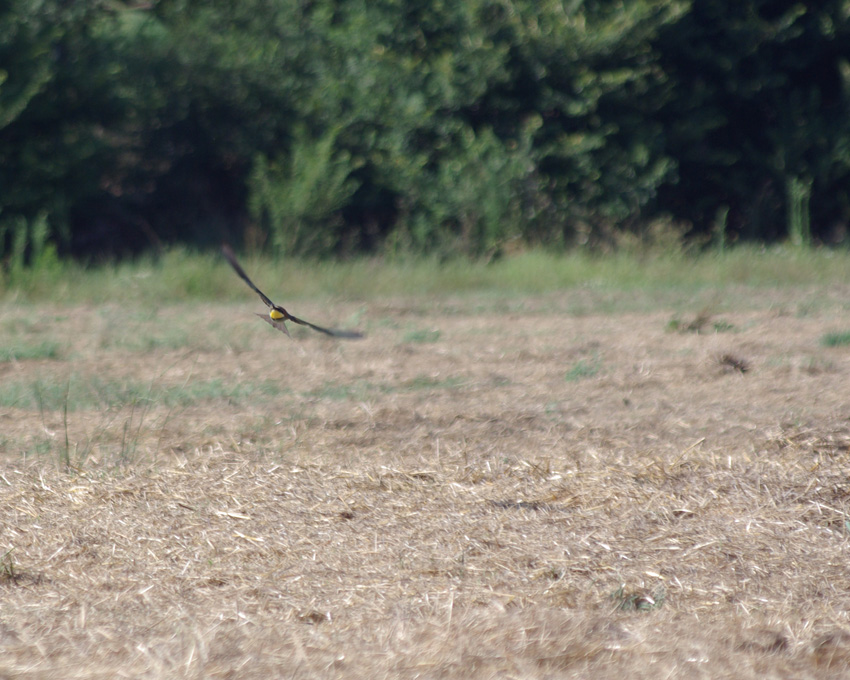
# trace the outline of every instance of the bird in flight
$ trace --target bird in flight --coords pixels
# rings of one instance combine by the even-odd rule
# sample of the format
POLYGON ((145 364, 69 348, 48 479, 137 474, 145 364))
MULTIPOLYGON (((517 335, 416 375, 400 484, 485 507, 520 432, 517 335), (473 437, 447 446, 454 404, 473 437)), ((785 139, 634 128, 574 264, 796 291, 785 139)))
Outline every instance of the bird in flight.
POLYGON ((314 330, 333 337, 344 338, 361 338, 364 334, 354 331, 328 329, 295 317, 282 307, 275 304, 252 282, 238 262, 233 251, 226 243, 222 248, 222 254, 240 278, 253 290, 258 294, 261 299, 269 308, 268 316, 261 314, 256 314, 276 329, 291 337, 285 322, 287 321, 306 326, 314 330))

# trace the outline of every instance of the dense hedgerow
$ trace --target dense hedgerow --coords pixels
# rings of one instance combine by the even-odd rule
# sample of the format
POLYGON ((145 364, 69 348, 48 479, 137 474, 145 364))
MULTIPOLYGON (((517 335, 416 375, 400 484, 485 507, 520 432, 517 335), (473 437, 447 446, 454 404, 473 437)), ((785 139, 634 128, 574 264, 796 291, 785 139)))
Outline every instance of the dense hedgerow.
POLYGON ((0 12, 0 251, 7 266, 22 266, 40 257, 129 253, 177 242, 204 247, 225 239, 283 254, 321 256, 369 251, 494 254, 517 242, 557 246, 618 241, 625 232, 638 233, 659 216, 685 226, 678 229, 723 245, 740 238, 840 241, 850 217, 849 3, 835 0, 809 7, 796 3, 647 0, 564 2, 560 0, 472 0, 462 3, 385 0, 241 0, 67 3, 60 0, 11 0, 0 12))

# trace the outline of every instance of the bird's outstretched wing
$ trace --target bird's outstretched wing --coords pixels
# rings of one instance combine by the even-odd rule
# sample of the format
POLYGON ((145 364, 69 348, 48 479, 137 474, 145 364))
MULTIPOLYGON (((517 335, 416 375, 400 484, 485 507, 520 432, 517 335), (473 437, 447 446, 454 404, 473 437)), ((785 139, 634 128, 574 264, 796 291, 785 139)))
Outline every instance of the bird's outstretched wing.
POLYGON ((222 246, 222 253, 239 277, 243 279, 251 289, 255 291, 270 310, 270 315, 257 314, 273 327, 291 337, 285 323, 288 320, 298 324, 306 326, 329 336, 347 339, 355 339, 364 337, 362 333, 355 331, 328 329, 311 323, 292 315, 283 308, 273 303, 251 280, 239 264, 230 246, 226 244, 222 246))
POLYGON ((291 337, 289 332, 285 324, 286 320, 312 328, 312 329, 330 336, 345 339, 356 339, 364 337, 362 333, 355 331, 333 329, 329 329, 310 323, 298 318, 288 315, 285 319, 275 320, 264 314, 257 313, 257 316, 273 327, 291 337))
POLYGON ((257 287, 251 280, 239 264, 232 249, 228 244, 222 245, 222 254, 240 278, 247 283, 247 285, 257 293, 265 304, 270 308, 274 308, 275 304, 261 291, 257 287))
POLYGON ((309 327, 317 331, 328 335, 334 337, 351 339, 355 339, 364 337, 362 333, 355 331, 335 329, 328 329, 311 323, 293 316, 289 314, 288 319, 295 323, 309 327))

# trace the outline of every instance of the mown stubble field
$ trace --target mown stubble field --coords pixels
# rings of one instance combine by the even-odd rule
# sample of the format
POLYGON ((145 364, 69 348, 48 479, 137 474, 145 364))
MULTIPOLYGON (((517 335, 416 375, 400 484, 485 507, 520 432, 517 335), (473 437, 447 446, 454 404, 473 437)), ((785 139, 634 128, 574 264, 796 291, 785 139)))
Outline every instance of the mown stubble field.
POLYGON ((824 346, 824 334, 850 331, 850 289, 730 289, 696 297, 589 293, 581 290, 503 300, 491 295, 337 303, 302 302, 292 310, 310 320, 362 327, 369 335, 361 341, 336 341, 298 330, 291 341, 251 316, 256 304, 175 304, 158 310, 7 305, 0 310, 0 340, 12 350, 0 366, 0 557, 0 678, 841 678, 850 672, 850 346, 824 346))

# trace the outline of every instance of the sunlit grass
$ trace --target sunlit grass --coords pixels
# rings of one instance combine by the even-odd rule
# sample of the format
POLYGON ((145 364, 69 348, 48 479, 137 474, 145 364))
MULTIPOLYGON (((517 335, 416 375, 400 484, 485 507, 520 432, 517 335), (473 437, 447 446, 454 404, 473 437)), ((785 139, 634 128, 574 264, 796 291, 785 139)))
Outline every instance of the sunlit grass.
POLYGON ((350 383, 329 382, 316 389, 301 392, 288 388, 273 380, 227 382, 219 378, 192 380, 183 385, 159 385, 154 381, 104 379, 97 376, 88 375, 54 380, 45 377, 28 380, 9 380, 0 384, 0 407, 47 412, 73 412, 95 409, 116 409, 143 403, 182 408, 206 404, 222 403, 231 406, 248 407, 264 405, 272 398, 308 399, 337 401, 344 400, 358 401, 376 395, 411 391, 441 389, 456 389, 463 385, 461 379, 456 377, 438 379, 427 376, 418 376, 412 380, 398 385, 357 380, 350 383))
MULTIPOLYGON (((494 261, 440 260, 432 258, 364 258, 343 262, 290 260, 248 256, 242 258, 243 264, 257 284, 274 300, 283 303, 306 297, 365 299, 400 295, 429 296, 490 291, 505 295, 537 294, 578 287, 601 290, 669 290, 696 292, 708 288, 838 284, 850 284, 850 255, 847 251, 777 247, 768 248, 744 247, 694 256, 680 251, 622 252, 603 256, 582 251, 563 253, 533 250, 494 261)), ((197 253, 176 249, 158 257, 88 268, 68 261, 53 265, 50 272, 20 272, 13 287, 0 280, 0 298, 13 302, 31 301, 113 303, 124 305, 163 303, 191 300, 241 300, 255 295, 240 282, 217 252, 197 253)))
POLYGON ((57 359, 60 355, 60 344, 52 340, 43 340, 35 343, 28 343, 21 341, 0 348, 0 362, 20 361, 38 359, 57 359))
POLYGON ((303 396, 309 399, 336 401, 361 401, 379 395, 392 394, 402 392, 410 392, 440 390, 455 390, 461 388, 464 383, 460 377, 452 376, 440 379, 424 375, 420 375, 408 381, 399 384, 385 383, 376 383, 364 380, 357 380, 350 383, 328 382, 324 384, 319 388, 305 392, 303 396))
POLYGON ((241 405, 261 403, 268 398, 291 393, 274 381, 228 383, 220 379, 194 380, 178 386, 159 386, 150 381, 102 379, 96 376, 78 376, 69 381, 44 378, 21 381, 4 381, 0 387, 0 407, 45 411, 66 411, 71 412, 89 409, 120 408, 143 402, 155 403, 169 407, 186 407, 206 403, 222 402, 231 405, 241 405))

